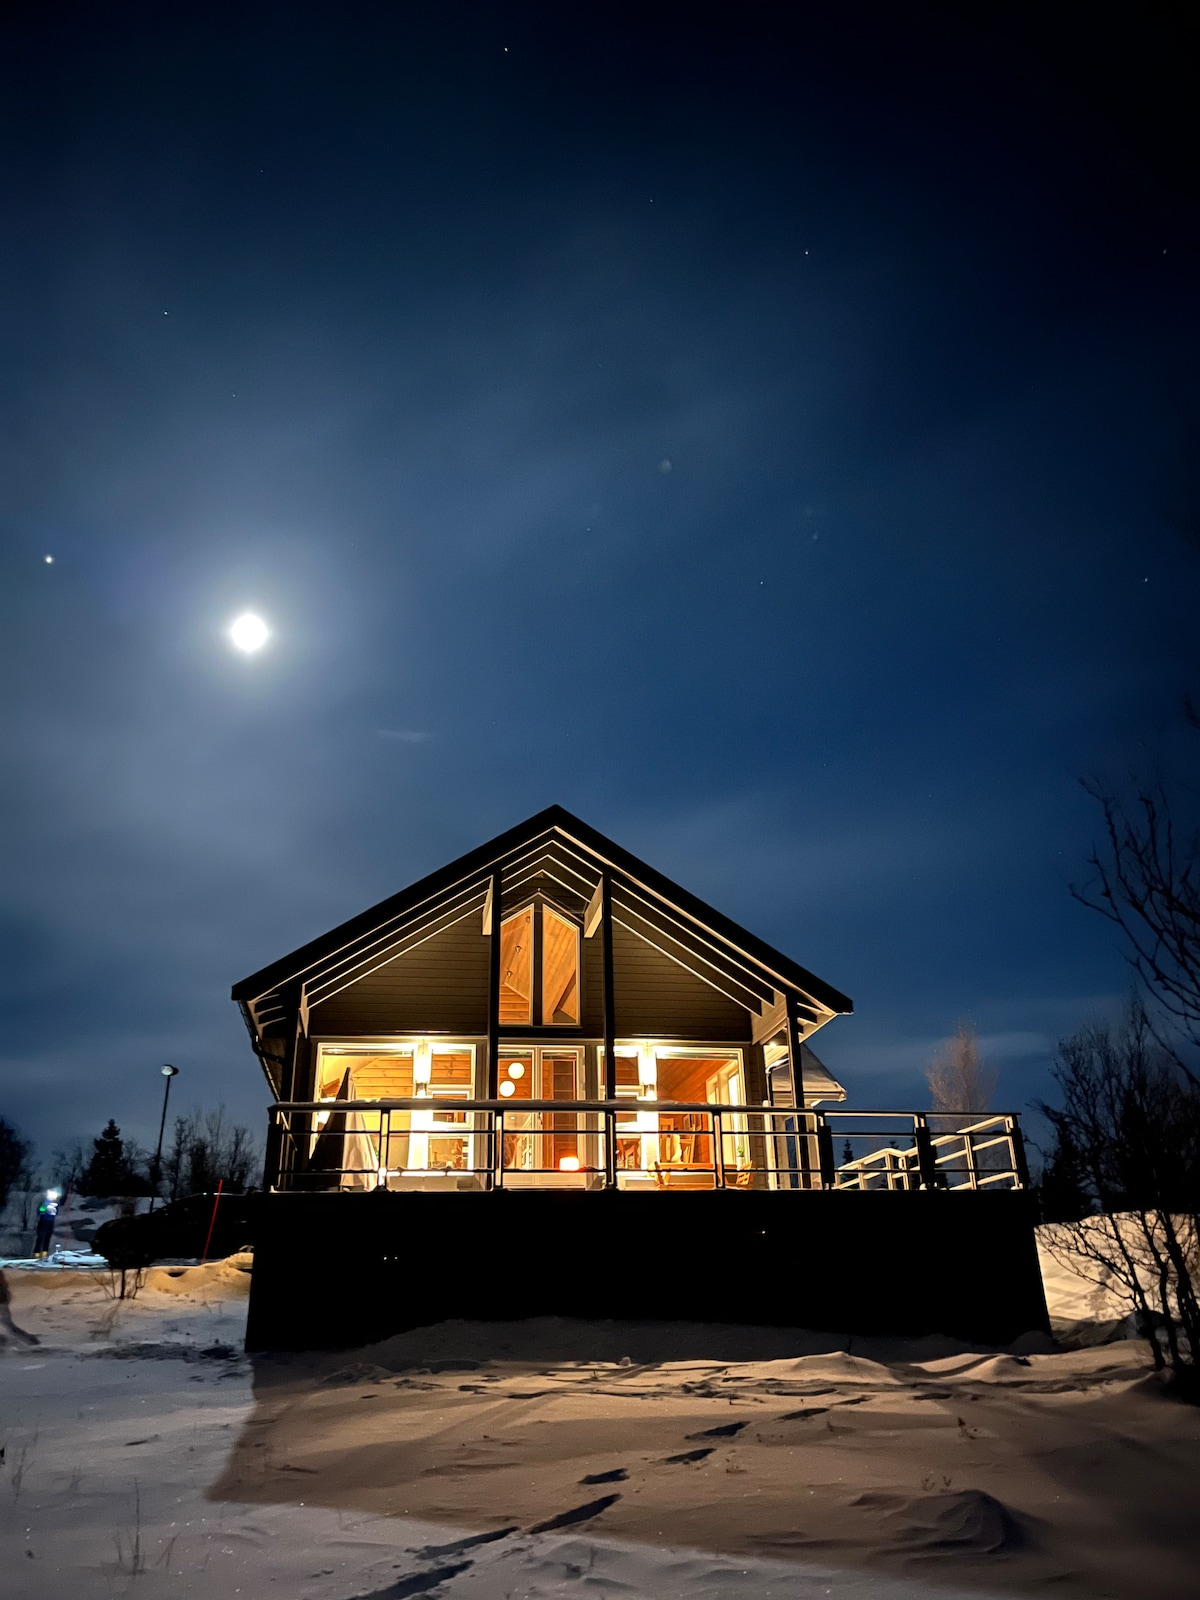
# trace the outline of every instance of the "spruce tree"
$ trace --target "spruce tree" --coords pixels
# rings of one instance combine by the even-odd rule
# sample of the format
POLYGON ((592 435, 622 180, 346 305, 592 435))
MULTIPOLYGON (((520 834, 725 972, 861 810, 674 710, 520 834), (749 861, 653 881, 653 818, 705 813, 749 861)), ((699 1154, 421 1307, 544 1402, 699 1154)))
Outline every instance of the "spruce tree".
POLYGON ((101 1134, 93 1142, 93 1153, 79 1184, 81 1192, 88 1195, 109 1197, 128 1194, 131 1174, 120 1129, 111 1117, 101 1134))

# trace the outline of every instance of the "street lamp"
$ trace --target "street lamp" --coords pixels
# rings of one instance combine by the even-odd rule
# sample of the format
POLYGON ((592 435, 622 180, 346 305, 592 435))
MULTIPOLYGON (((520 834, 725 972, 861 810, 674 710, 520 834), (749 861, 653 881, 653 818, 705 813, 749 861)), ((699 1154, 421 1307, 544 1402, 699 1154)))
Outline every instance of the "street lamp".
POLYGON ((178 1074, 179 1069, 168 1063, 162 1066, 161 1072, 165 1079, 163 1105, 157 1144, 152 1170, 152 1192, 150 1201, 149 1212, 153 1211, 161 1174, 161 1156, 169 1096, 172 1079, 178 1074))

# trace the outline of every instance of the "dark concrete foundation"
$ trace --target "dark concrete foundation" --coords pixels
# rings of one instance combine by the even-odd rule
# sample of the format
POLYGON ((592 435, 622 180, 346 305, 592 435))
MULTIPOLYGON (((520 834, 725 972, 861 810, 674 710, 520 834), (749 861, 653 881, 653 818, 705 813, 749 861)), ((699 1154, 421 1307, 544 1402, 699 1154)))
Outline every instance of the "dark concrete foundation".
POLYGON ((449 1318, 503 1320, 542 1316, 695 1321, 788 1326, 864 1335, 944 1334, 997 1345, 1049 1325, 1034 1237, 1035 1212, 1028 1192, 803 1193, 717 1191, 670 1194, 527 1192, 264 1195, 258 1221, 247 1339, 248 1350, 350 1347, 449 1318))

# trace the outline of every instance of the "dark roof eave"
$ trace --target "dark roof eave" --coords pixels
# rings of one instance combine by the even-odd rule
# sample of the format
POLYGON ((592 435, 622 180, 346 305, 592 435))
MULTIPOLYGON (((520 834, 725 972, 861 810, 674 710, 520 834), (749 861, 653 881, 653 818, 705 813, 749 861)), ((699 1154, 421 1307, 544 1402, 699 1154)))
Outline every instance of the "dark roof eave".
POLYGON ((708 929, 715 932, 773 976, 835 1014, 849 1014, 854 1008, 849 998, 559 806, 552 806, 468 853, 234 985, 231 998, 243 1005, 282 983, 298 978, 304 971, 378 926, 477 872, 482 872, 494 861, 546 831, 559 830, 708 929))

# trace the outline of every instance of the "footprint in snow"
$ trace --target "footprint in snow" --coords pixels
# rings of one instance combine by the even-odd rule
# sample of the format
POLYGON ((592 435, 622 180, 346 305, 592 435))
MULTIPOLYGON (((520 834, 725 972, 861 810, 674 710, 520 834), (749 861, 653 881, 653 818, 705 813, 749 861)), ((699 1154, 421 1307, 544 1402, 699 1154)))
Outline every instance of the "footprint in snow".
POLYGON ((621 1498, 618 1492, 589 1502, 533 1525, 528 1531, 532 1533, 550 1532, 586 1521, 598 1515, 621 1498))
POLYGON ((403 1600, 409 1596, 425 1593, 468 1569, 474 1564, 470 1560, 407 1576, 386 1587, 358 1597, 358 1600, 403 1600))
POLYGON ((447 1544, 435 1546, 429 1545, 411 1552, 421 1560, 439 1559, 459 1554, 468 1549, 505 1538, 518 1531, 517 1524, 500 1529, 466 1537, 447 1544))

